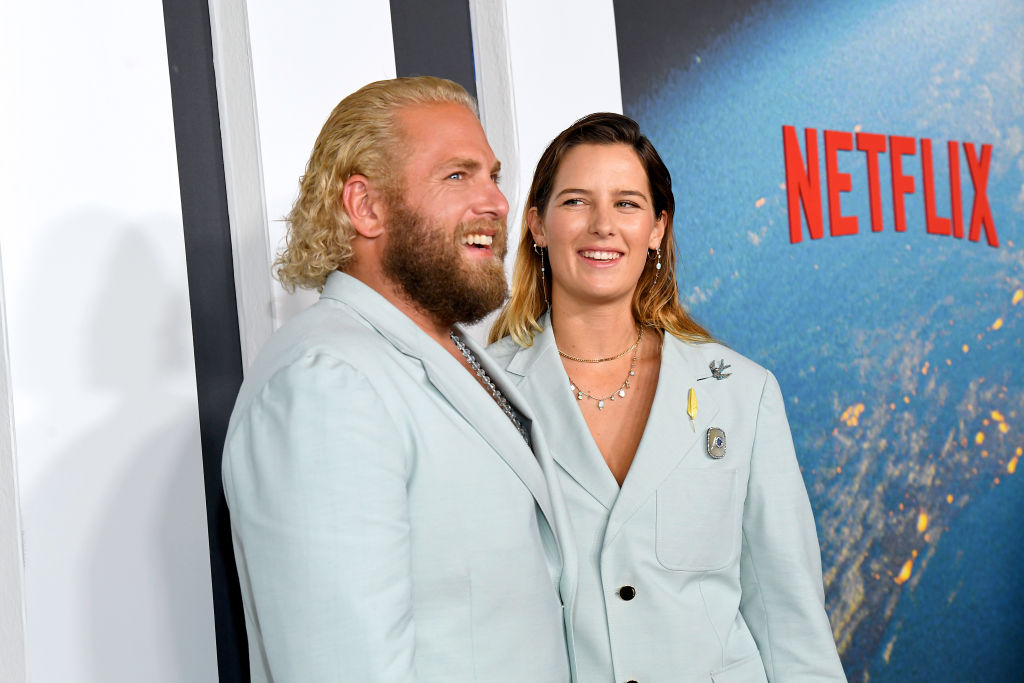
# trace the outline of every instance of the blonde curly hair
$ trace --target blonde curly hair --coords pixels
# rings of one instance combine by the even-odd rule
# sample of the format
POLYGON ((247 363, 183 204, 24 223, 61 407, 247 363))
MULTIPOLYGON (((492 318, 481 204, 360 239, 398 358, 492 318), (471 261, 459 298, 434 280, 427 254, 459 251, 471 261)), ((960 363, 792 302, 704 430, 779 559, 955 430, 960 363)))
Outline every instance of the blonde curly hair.
POLYGON ((464 105, 476 114, 476 103, 463 87, 446 79, 424 76, 392 79, 370 83, 342 100, 333 110, 318 136, 300 184, 298 197, 286 218, 288 225, 285 247, 276 257, 273 267, 275 276, 289 292, 298 287, 321 290, 331 271, 345 268, 353 256, 352 241, 356 232, 342 204, 342 189, 348 178, 357 173, 379 183, 389 197, 397 191, 396 168, 400 162, 395 151, 402 134, 396 122, 396 113, 402 108, 415 105, 451 103, 464 105))

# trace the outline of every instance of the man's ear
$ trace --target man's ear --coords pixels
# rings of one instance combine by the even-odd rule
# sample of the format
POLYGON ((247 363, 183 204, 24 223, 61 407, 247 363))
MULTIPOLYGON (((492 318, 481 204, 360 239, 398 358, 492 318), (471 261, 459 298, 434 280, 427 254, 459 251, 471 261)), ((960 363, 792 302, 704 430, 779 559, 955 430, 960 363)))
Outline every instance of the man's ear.
POLYGON ((345 210, 357 234, 365 238, 374 239, 379 237, 385 233, 384 218, 384 206, 381 194, 373 185, 369 179, 362 175, 354 174, 347 179, 342 190, 342 202, 345 210))
POLYGON ((540 247, 546 247, 546 237, 544 227, 537 208, 532 206, 527 213, 527 225, 535 244, 540 247))

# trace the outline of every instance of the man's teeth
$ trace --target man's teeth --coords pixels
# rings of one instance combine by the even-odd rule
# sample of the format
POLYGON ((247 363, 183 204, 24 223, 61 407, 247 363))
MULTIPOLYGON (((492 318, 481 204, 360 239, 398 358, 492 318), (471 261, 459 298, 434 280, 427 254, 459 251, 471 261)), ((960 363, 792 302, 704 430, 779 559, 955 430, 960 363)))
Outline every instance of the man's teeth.
POLYGON ((581 253, 582 257, 598 260, 608 261, 617 259, 622 255, 618 252, 606 251, 582 251, 581 253))
POLYGON ((470 234, 463 236, 462 240, 463 244, 482 246, 488 246, 492 245, 493 237, 489 235, 481 234, 470 234))

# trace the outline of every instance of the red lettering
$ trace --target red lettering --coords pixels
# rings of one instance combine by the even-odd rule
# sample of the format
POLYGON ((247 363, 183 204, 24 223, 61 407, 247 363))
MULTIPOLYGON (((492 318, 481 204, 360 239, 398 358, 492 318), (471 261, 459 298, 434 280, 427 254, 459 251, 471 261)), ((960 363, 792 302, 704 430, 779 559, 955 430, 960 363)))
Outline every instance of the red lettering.
POLYGON ((820 184, 820 173, 816 137, 816 129, 810 128, 805 129, 805 147, 807 154, 807 164, 805 168, 794 126, 783 126, 783 134, 786 182, 787 202, 791 243, 797 243, 802 240, 801 221, 801 204, 811 239, 820 239, 823 235, 823 226, 820 184))
POLYGON ((904 175, 902 171, 902 155, 915 154, 916 142, 914 138, 899 136, 890 136, 889 140, 892 189, 893 193, 895 230, 901 232, 906 230, 906 222, 904 196, 915 191, 914 176, 904 175))
POLYGON ((853 141, 851 133, 825 130, 824 137, 830 232, 831 236, 853 235, 858 233, 858 220, 856 216, 841 216, 840 194, 852 190, 852 181, 849 173, 842 173, 838 172, 837 151, 853 151, 853 141))
MULTIPOLYGON (((902 136, 823 130, 830 236, 858 235, 861 217, 842 214, 842 195, 853 190, 852 174, 839 171, 839 152, 857 150, 865 154, 871 227, 872 232, 882 232, 883 226, 880 168, 880 156, 888 151, 892 191, 894 226, 897 233, 907 230, 906 195, 916 192, 916 176, 904 172, 905 156, 917 154, 917 138, 902 136)), ((967 158, 974 194, 967 236, 970 241, 979 242, 983 231, 988 244, 993 247, 1000 246, 987 189, 994 150, 990 144, 979 145, 954 141, 947 141, 950 202, 950 217, 940 215, 937 201, 933 139, 920 137, 921 172, 925 229, 928 234, 952 236, 963 240, 965 232, 960 156, 961 144, 967 158)), ((809 236, 814 240, 824 237, 824 229, 817 129, 804 128, 803 149, 795 126, 782 126, 790 239, 791 244, 803 241, 802 227, 805 219, 809 236)))
POLYGON ((951 218, 954 237, 961 239, 964 238, 962 208, 962 199, 960 179, 959 150, 959 142, 950 140, 947 145, 950 185, 951 218))
POLYGON ((886 139, 884 135, 868 133, 858 133, 856 137, 858 150, 865 152, 867 167, 867 174, 872 231, 877 232, 882 231, 883 227, 881 201, 878 155, 886 150, 886 139))
POLYGON ((988 144, 983 145, 980 157, 976 156, 973 143, 965 143, 964 145, 975 194, 972 212, 968 239, 972 241, 979 241, 981 227, 985 227, 985 235, 989 245, 993 247, 999 247, 997 235, 987 196, 987 184, 991 158, 992 146, 988 144))
POLYGON ((926 232, 930 234, 945 235, 950 235, 950 219, 938 216, 936 212, 932 150, 932 140, 923 137, 921 141, 922 172, 925 212, 926 232))

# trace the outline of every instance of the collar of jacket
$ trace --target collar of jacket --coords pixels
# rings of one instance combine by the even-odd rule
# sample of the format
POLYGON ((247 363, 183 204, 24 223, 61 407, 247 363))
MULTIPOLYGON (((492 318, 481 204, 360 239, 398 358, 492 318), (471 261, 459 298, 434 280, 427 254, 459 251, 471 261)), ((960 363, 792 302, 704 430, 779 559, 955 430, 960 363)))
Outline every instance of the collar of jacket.
MULTIPOLYGON (((551 526, 555 519, 550 496, 541 465, 512 423, 470 372, 444 348, 378 292, 354 277, 335 270, 328 277, 320 298, 334 300, 349 308, 382 336, 400 352, 421 362, 428 380, 466 421, 502 458, 528 488, 551 526)), ((488 354, 457 324, 455 330, 462 336, 492 380, 527 420, 526 429, 531 430, 533 415, 527 403, 488 354)))
POLYGON ((543 424, 549 436, 552 456, 563 469, 610 512, 604 542, 609 543, 625 523, 657 489, 661 482, 687 458, 701 451, 706 441, 706 434, 719 410, 710 390, 696 380, 707 371, 703 353, 695 346, 665 333, 657 387, 646 428, 627 476, 620 488, 603 459, 569 388, 569 380, 559 357, 547 312, 539 322, 544 329, 535 337, 532 347, 518 349, 508 364, 507 372, 522 378, 517 386, 537 415, 544 416, 543 424), (688 390, 692 387, 697 391, 698 411, 692 426, 686 411, 688 390))

